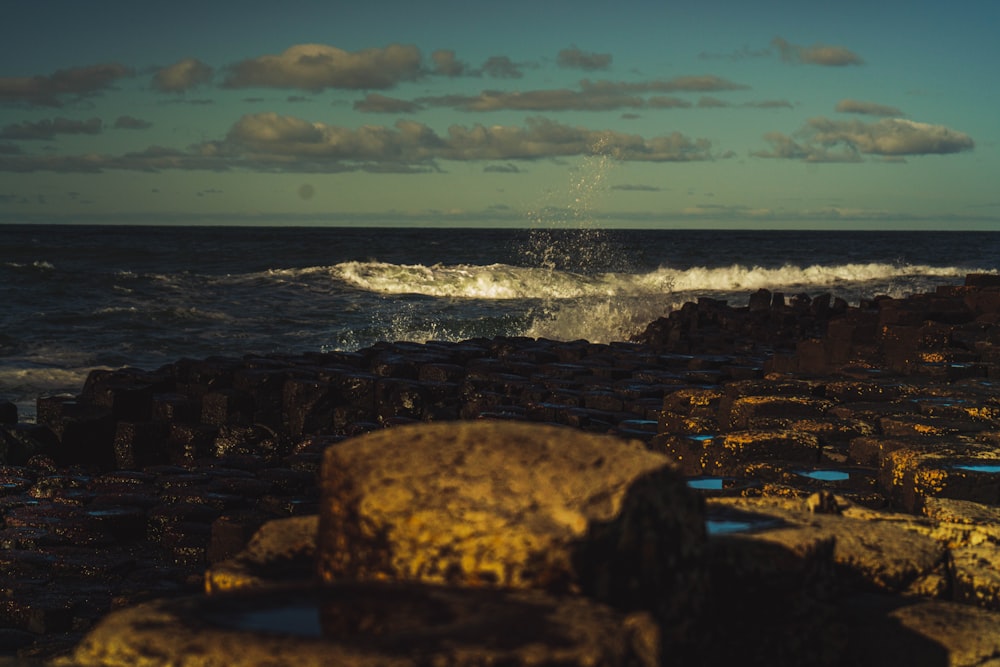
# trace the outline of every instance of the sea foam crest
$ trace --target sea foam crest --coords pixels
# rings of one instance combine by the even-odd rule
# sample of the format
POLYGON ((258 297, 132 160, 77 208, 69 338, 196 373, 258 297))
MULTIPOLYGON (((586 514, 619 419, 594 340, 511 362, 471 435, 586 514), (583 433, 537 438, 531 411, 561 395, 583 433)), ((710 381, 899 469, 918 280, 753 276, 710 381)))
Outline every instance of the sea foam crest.
POLYGON ((330 268, 330 275, 357 288, 382 294, 418 294, 437 297, 491 299, 562 299, 606 296, 641 296, 690 291, 725 291, 755 289, 819 289, 825 291, 845 283, 883 282, 916 277, 953 278, 981 270, 957 267, 936 267, 925 265, 897 265, 885 263, 798 266, 789 264, 774 269, 736 264, 725 267, 694 267, 682 270, 662 267, 645 273, 601 273, 594 275, 534 267, 517 267, 505 264, 477 265, 406 265, 377 262, 346 262, 330 268))

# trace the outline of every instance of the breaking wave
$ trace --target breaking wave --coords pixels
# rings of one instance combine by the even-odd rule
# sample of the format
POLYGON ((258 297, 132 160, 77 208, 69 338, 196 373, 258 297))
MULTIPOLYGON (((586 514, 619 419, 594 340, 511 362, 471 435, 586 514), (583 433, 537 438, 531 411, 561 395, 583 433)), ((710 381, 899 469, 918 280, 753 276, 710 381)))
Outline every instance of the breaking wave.
POLYGON ((592 297, 635 297, 694 291, 705 292, 725 292, 765 288, 775 290, 783 289, 836 291, 837 287, 861 283, 891 286, 897 282, 909 288, 916 279, 961 278, 972 272, 992 272, 996 271, 964 267, 937 267, 926 265, 874 263, 798 266, 789 263, 776 269, 736 264, 724 267, 660 268, 644 273, 601 273, 593 275, 545 268, 521 267, 504 264, 478 265, 413 265, 378 262, 346 262, 329 268, 331 276, 358 289, 383 294, 416 294, 436 297, 498 300, 509 299, 574 299, 592 297))

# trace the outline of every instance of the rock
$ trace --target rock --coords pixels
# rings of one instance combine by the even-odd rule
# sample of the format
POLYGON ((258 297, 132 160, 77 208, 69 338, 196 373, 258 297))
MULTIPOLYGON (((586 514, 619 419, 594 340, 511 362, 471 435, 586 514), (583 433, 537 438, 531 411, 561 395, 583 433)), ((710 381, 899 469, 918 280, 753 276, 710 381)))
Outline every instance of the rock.
POLYGON ((960 604, 937 600, 901 599, 872 595, 852 597, 844 606, 842 618, 849 641, 842 663, 862 667, 880 667, 891 664, 918 667, 995 667, 1000 650, 1000 614, 960 604))
POLYGON ((308 580, 315 576, 315 563, 318 520, 317 514, 270 521, 261 526, 251 539, 247 547, 234 557, 209 567, 205 575, 205 591, 210 594, 236 589, 258 587, 265 583, 272 584, 308 580))
POLYGON ((328 665, 351 667, 420 667, 428 665, 534 667, 548 665, 591 667, 658 667, 662 664, 657 626, 645 613, 626 615, 580 597, 553 597, 538 591, 507 591, 484 589, 449 589, 418 584, 388 585, 369 582, 331 585, 319 588, 277 589, 146 603, 108 615, 76 648, 66 664, 75 667, 122 667, 134 665, 239 665, 243 667, 318 667, 328 665))
POLYGON ((493 586, 581 593, 624 610, 653 610, 660 621, 680 629, 680 621, 694 617, 705 590, 700 556, 705 530, 700 498, 686 487, 668 457, 648 451, 639 442, 586 434, 560 427, 509 422, 479 421, 406 426, 374 433, 335 445, 326 451, 321 477, 318 570, 324 582, 363 580, 414 581, 476 587, 493 586))

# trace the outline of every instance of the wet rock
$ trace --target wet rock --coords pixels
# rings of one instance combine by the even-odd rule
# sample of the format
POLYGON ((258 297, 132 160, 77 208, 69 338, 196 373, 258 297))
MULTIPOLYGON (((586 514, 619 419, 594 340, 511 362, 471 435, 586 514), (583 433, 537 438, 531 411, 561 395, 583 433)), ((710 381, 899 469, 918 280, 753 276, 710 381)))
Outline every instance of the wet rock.
POLYGON ((318 570, 323 581, 373 580, 420 581, 468 586, 497 586, 583 593, 620 608, 653 610, 660 620, 675 623, 696 613, 703 581, 698 559, 705 532, 699 500, 684 484, 667 458, 647 451, 640 443, 589 435, 558 427, 504 422, 464 422, 399 428, 340 443, 326 452, 321 479, 322 494, 318 544, 318 570))

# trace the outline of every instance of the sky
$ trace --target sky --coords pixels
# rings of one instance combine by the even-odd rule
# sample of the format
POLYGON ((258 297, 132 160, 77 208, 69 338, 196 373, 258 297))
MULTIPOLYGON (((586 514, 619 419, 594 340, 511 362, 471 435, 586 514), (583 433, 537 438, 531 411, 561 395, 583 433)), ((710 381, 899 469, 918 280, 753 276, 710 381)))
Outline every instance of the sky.
POLYGON ((1000 229, 1000 80, 1000 4, 994 0, 912 1, 659 0, 403 1, 393 0, 149 2, 18 0, 5 8, 0 53, 0 223, 208 224, 687 228, 796 229, 1000 229))

